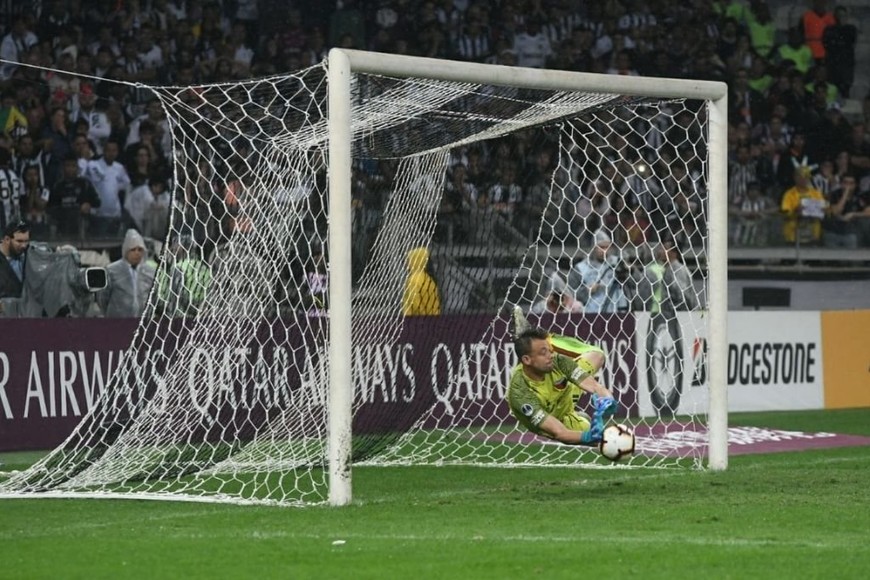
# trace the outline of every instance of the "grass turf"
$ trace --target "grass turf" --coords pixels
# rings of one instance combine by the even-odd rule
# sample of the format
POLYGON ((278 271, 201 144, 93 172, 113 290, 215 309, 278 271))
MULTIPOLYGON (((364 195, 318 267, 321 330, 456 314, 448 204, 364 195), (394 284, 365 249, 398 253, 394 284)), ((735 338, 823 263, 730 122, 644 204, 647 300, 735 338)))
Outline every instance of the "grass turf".
MULTIPOLYGON (((870 569, 870 544, 866 542, 870 513, 870 446, 732 457, 728 471, 719 473, 676 470, 507 469, 447 467, 355 468, 353 505, 345 508, 278 508, 125 500, 0 500, 0 564, 3 578, 508 578, 535 575, 563 578, 616 575, 643 578, 780 578, 803 577, 866 578, 870 569)), ((730 424, 870 435, 870 409, 733 415, 730 424)), ((5 468, 18 468, 36 459, 36 454, 4 454, 5 468)))

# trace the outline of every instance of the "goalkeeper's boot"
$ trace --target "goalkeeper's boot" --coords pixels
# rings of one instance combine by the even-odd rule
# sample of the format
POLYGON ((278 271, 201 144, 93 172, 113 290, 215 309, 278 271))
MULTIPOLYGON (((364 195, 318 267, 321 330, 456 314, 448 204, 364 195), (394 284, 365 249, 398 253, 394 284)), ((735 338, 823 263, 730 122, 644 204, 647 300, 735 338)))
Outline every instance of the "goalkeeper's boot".
POLYGON ((516 338, 526 331, 532 328, 532 326, 526 318, 521 307, 517 306, 513 306, 511 316, 510 327, 510 333, 513 338, 516 338))

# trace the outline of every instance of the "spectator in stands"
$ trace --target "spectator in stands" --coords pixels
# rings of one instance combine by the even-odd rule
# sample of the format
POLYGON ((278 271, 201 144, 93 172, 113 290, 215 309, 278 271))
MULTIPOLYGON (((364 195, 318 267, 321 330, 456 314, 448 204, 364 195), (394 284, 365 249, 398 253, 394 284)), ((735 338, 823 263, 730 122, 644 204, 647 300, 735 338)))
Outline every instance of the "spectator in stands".
MULTIPOLYGON (((417 52, 420 56, 432 58, 447 59, 453 57, 452 48, 446 36, 442 31, 440 26, 437 21, 433 21, 421 27, 417 35, 418 50, 417 52)), ((354 46, 344 45, 348 48, 354 48, 354 46)), ((347 34, 345 38, 350 37, 347 34)))
POLYGON ((365 16, 355 0, 343 0, 333 12, 330 17, 329 34, 329 42, 330 46, 338 46, 342 36, 349 34, 355 47, 362 48, 366 46, 366 37, 365 16))
POLYGON ((4 90, 0 102, 0 133, 15 139, 19 138, 27 133, 29 123, 25 115, 17 106, 16 94, 11 90, 4 90))
POLYGON ((801 27, 806 45, 810 48, 813 57, 817 63, 824 62, 826 53, 823 41, 825 29, 836 24, 834 14, 827 10, 827 0, 811 0, 812 8, 803 13, 801 20, 801 27))
POLYGON ((166 184, 161 178, 153 177, 147 181, 132 188, 125 200, 125 209, 137 229, 146 237, 157 239, 163 239, 166 234, 170 204, 170 197, 166 189, 166 184))
POLYGON ((48 208, 53 226, 61 237, 69 237, 73 236, 78 239, 83 238, 89 228, 91 211, 100 206, 101 202, 100 198, 90 181, 79 174, 78 161, 76 155, 70 154, 63 162, 63 177, 51 187, 48 208))
POLYGON ((652 261, 645 266, 637 282, 634 309, 649 310, 652 314, 667 313, 684 310, 692 310, 697 306, 698 298, 689 269, 682 261, 677 246, 671 240, 655 245, 652 251, 652 261))
POLYGON ((835 101, 827 105, 825 112, 819 117, 812 128, 812 139, 810 144, 814 146, 809 148, 810 157, 820 159, 824 158, 833 159, 836 152, 848 149, 852 126, 843 114, 840 103, 835 101))
POLYGON ((792 137, 789 149, 780 156, 777 168, 777 180, 780 188, 787 189, 793 186, 795 182, 796 169, 803 167, 811 167, 815 166, 815 160, 808 155, 806 151, 806 138, 804 132, 795 132, 792 137))
POLYGON ((729 107, 729 119, 732 123, 745 122, 750 128, 768 118, 766 107, 766 102, 762 94, 749 86, 749 72, 747 68, 740 68, 736 73, 734 79, 730 86, 730 92, 728 101, 729 107))
POLYGON ((424 247, 418 247, 409 251, 407 255, 407 266, 408 274, 405 284, 402 303, 402 311, 405 316, 435 316, 441 314, 442 304, 439 289, 431 270, 429 260, 429 251, 424 247))
POLYGON ((745 193, 732 199, 729 210, 730 215, 734 217, 735 221, 732 231, 732 244, 740 246, 767 246, 770 239, 770 219, 780 211, 768 195, 763 194, 760 184, 756 182, 751 182, 747 185, 745 193))
POLYGON ((53 183, 60 179, 63 161, 72 150, 71 141, 71 127, 68 121, 68 115, 65 108, 59 106, 51 109, 49 126, 43 129, 40 138, 45 142, 45 148, 49 155, 50 160, 46 169, 45 179, 47 183, 53 183))
POLYGON ((768 61, 755 54, 751 60, 751 64, 749 68, 748 81, 748 86, 752 89, 759 92, 764 97, 769 109, 769 102, 766 96, 770 88, 774 83, 774 77, 770 74, 771 70, 768 61))
POLYGON ((74 137, 72 141, 72 154, 77 158, 78 171, 80 175, 84 175, 87 169, 88 163, 97 157, 93 146, 86 136, 79 134, 74 137))
POLYGON ((75 123, 81 119, 86 121, 88 126, 87 137, 94 146, 96 155, 101 155, 105 144, 113 131, 106 113, 96 108, 97 96, 91 83, 83 83, 78 96, 74 100, 70 117, 71 121, 75 123))
POLYGON ((751 147, 747 142, 737 145, 735 159, 729 164, 728 187, 728 194, 729 202, 733 204, 738 200, 742 200, 746 195, 749 183, 758 183, 758 164, 751 154, 751 147))
POLYGON ((616 270, 614 266, 616 261, 615 249, 609 240, 602 240, 592 247, 586 258, 581 260, 574 264, 568 276, 567 285, 568 291, 573 293, 576 300, 583 304, 585 313, 610 313, 617 312, 625 306, 625 297, 621 285, 616 277, 616 270))
POLYGON ((793 27, 788 29, 787 43, 780 46, 777 51, 780 64, 788 62, 802 75, 808 72, 813 63, 813 53, 809 46, 803 42, 802 34, 800 28, 793 27))
MULTIPOLYGON (((122 41, 122 54, 114 61, 120 70, 111 69, 111 78, 120 78, 129 82, 137 83, 153 83, 157 77, 157 71, 153 68, 147 67, 138 54, 138 41, 132 37, 122 41)), ((131 112, 136 116, 141 115, 145 107, 146 95, 146 90, 141 88, 131 88, 124 86, 122 92, 129 97, 130 101, 131 112)))
POLYGON ((518 206, 523 200, 523 189, 517 181, 516 168, 511 165, 507 165, 501 168, 498 180, 488 190, 489 205, 503 218, 509 223, 512 222, 518 206))
POLYGON ((167 159, 172 151, 171 134, 164 110, 159 100, 153 98, 146 104, 146 112, 133 120, 129 125, 129 132, 127 136, 126 145, 128 149, 132 146, 141 142, 151 149, 151 160, 167 159))
POLYGON ((40 184, 47 185, 45 177, 48 157, 44 149, 41 148, 37 149, 34 140, 33 135, 29 133, 25 133, 19 137, 13 154, 12 167, 16 174, 20 176, 23 175, 26 169, 31 166, 35 166, 38 170, 40 179, 40 184))
POLYGON ((93 76, 97 78, 96 85, 97 91, 99 94, 99 88, 104 79, 110 79, 109 73, 113 64, 114 64, 116 55, 110 47, 106 45, 100 45, 97 50, 95 57, 94 65, 93 76))
POLYGON ((31 165, 27 167, 22 178, 23 186, 21 200, 21 214, 31 225, 31 230, 34 235, 41 238, 47 237, 49 230, 46 209, 50 195, 48 189, 41 185, 40 180, 39 167, 31 165))
POLYGON ((4 147, 0 146, 0 195, 0 227, 5 229, 7 225, 17 221, 21 216, 21 200, 23 189, 23 184, 19 175, 14 172, 11 167, 11 154, 9 150, 4 147))
POLYGON ((773 113, 767 122, 756 126, 753 132, 755 138, 759 139, 762 145, 766 147, 769 152, 777 157, 788 149, 791 143, 793 129, 784 120, 784 115, 775 109, 773 113))
POLYGON ((834 171, 841 183, 846 174, 856 174, 856 168, 852 165, 850 153, 845 149, 837 152, 834 158, 834 164, 835 166, 834 171))
POLYGON ((457 242, 464 242, 468 240, 474 224, 469 218, 471 209, 476 206, 478 194, 477 187, 467 179, 467 167, 461 163, 457 163, 452 170, 445 186, 441 213, 451 216, 453 231, 453 239, 457 242))
POLYGON ((155 276, 155 269, 146 262, 146 248, 143 237, 135 230, 131 229, 126 232, 121 249, 122 257, 107 267, 108 286, 97 294, 97 302, 105 317, 121 317, 138 318, 144 310, 155 276))
POLYGON ((740 28, 737 20, 732 17, 726 17, 722 22, 721 31, 717 40, 717 55, 722 62, 727 63, 730 61, 737 49, 740 28))
POLYGON ((463 60, 475 62, 484 62, 492 55, 492 47, 489 33, 483 26, 480 20, 476 19, 472 19, 467 22, 456 42, 456 46, 455 51, 458 57, 463 60))
POLYGON ((127 170, 133 188, 147 184, 152 175, 151 149, 142 143, 136 143, 129 148, 125 156, 124 165, 127 170))
POLYGON ((228 44, 227 51, 231 57, 234 69, 239 76, 243 78, 250 76, 252 63, 255 57, 255 50, 251 47, 247 36, 248 30, 244 23, 240 22, 235 22, 232 27, 232 32, 228 39, 228 44))
POLYGON ((612 66, 607 69, 605 73, 626 76, 637 76, 639 75, 638 71, 634 68, 630 50, 620 50, 615 53, 612 66))
POLYGON ((514 37, 512 49, 516 54, 518 67, 544 68, 548 59, 553 52, 548 38, 541 27, 542 22, 538 15, 527 16, 525 28, 514 37))
POLYGON ((801 165, 794 170, 794 186, 784 192, 780 207, 786 219, 783 225, 783 236, 786 242, 801 244, 817 244, 821 239, 822 228, 821 223, 827 212, 827 202, 823 194, 811 186, 811 170, 809 166, 801 165))
POLYGON ((75 61, 78 50, 77 45, 71 44, 60 53, 57 60, 56 69, 46 73, 49 94, 53 97, 53 106, 61 106, 68 110, 70 106, 70 99, 79 92, 83 80, 76 75, 75 61))
POLYGON ((130 188, 131 184, 129 176, 125 168, 117 159, 119 152, 119 143, 111 139, 106 142, 104 154, 101 158, 95 159, 88 162, 84 175, 93 185, 100 198, 100 205, 93 212, 91 222, 93 234, 97 236, 116 236, 121 225, 123 200, 130 188))
POLYGON ((749 36, 745 34, 739 34, 737 38, 737 42, 734 50, 725 64, 729 73, 733 74, 741 70, 747 71, 751 68, 755 55, 754 49, 752 48, 749 36))
POLYGON ((822 93, 827 104, 842 101, 842 97, 836 85, 830 82, 830 68, 827 63, 819 63, 810 69, 807 79, 807 90, 814 93, 818 84, 824 85, 825 91, 822 93))
POLYGON ((835 173, 833 160, 825 159, 820 163, 818 171, 812 178, 811 182, 813 187, 827 197, 829 196, 831 192, 840 188, 840 176, 835 173))
POLYGON ((24 56, 29 49, 35 46, 39 41, 37 37, 30 29, 27 16, 19 15, 12 20, 10 31, 0 41, 0 59, 8 61, 0 65, 0 82, 11 79, 19 66, 9 63, 23 62, 24 56))
POLYGON ((854 78, 856 60, 855 53, 857 38, 857 27, 849 22, 848 9, 839 5, 834 12, 835 23, 825 28, 823 35, 823 44, 826 56, 825 63, 829 70, 830 81, 836 86, 843 97, 848 98, 854 78))
POLYGON ((863 184, 863 178, 870 173, 870 141, 866 130, 866 126, 863 122, 859 122, 852 125, 852 129, 849 141, 846 149, 849 153, 851 165, 856 169, 861 185, 859 186, 861 190, 865 190, 869 188, 863 184))
POLYGON ((839 187, 830 191, 827 197, 830 208, 829 216, 822 222, 823 232, 823 243, 827 247, 857 248, 864 235, 870 220, 870 204, 866 195, 858 195, 856 176, 847 174, 843 177, 839 187))
POLYGON ((776 43, 776 29, 767 2, 763 0, 754 0, 750 2, 749 9, 745 14, 746 18, 745 24, 751 41, 751 46, 756 54, 765 59, 769 58, 776 43))

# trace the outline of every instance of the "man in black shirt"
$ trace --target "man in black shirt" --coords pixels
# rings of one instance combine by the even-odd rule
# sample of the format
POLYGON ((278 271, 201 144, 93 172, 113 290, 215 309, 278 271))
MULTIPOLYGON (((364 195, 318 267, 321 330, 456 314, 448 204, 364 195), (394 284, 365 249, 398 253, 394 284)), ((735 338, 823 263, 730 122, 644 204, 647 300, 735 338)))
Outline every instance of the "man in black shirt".
POLYGON ((101 203, 100 199, 91 182, 85 178, 78 175, 78 165, 76 156, 72 153, 64 160, 62 177, 51 189, 48 210, 53 222, 57 227, 57 233, 62 236, 82 237, 92 208, 99 207, 101 203))

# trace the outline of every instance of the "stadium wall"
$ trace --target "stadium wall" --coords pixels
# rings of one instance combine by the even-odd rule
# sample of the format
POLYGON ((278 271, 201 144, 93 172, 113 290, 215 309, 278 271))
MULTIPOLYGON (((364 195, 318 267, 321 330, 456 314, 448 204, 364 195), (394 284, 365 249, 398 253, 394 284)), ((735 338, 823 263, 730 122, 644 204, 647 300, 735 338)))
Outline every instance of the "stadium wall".
MULTIPOLYGON (((728 385, 730 411, 746 411, 870 407, 870 310, 845 311, 733 311, 729 313, 728 385)), ((0 451, 52 448, 64 440, 88 410, 96 404, 137 328, 134 319, 26 319, 6 321, 0 344, 0 451)), ((451 323, 451 316, 407 319, 400 341, 393 346, 364 345, 355 350, 355 366, 367 384, 354 385, 362 406, 355 420, 355 429, 367 429, 385 408, 407 428, 422 411, 438 404, 449 414, 467 398, 482 402, 492 418, 504 417, 506 407, 501 403, 507 378, 516 360, 510 344, 480 343, 480 336, 503 336, 506 329, 481 314, 471 326, 467 315, 461 325, 451 323), (443 379, 461 368, 467 369, 453 385, 443 379)), ((610 353, 603 379, 617 391, 629 415, 654 415, 666 399, 676 413, 692 413, 706 408, 706 338, 694 329, 703 328, 703 313, 685 313, 668 323, 646 313, 612 317, 560 316, 559 324, 575 328, 578 336, 600 341, 610 353)), ((270 381, 295 396, 320 380, 318 361, 302 351, 305 359, 277 369, 272 357, 270 381)), ((192 396, 221 391, 211 386, 192 396)), ((265 399, 278 405, 278 392, 265 399)), ((539 322, 546 327, 555 321, 544 318, 539 322)), ((200 399, 190 403, 206 410, 200 399)))

